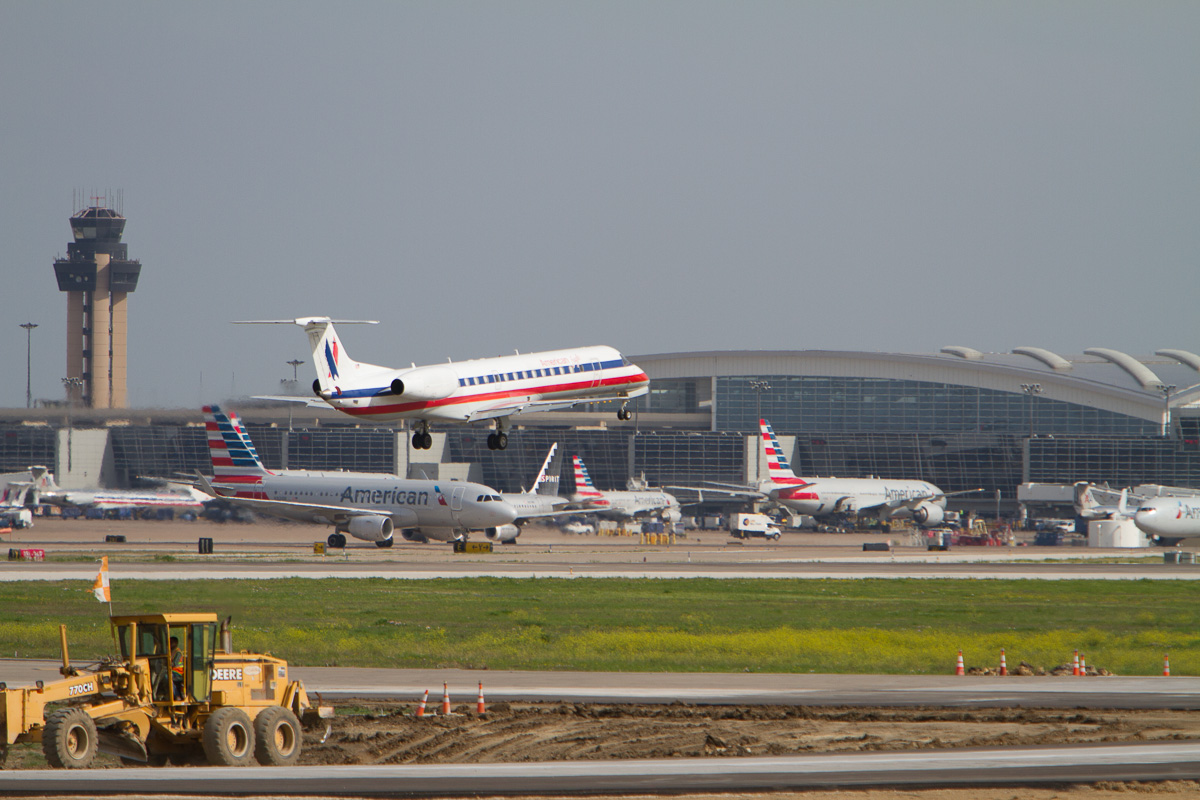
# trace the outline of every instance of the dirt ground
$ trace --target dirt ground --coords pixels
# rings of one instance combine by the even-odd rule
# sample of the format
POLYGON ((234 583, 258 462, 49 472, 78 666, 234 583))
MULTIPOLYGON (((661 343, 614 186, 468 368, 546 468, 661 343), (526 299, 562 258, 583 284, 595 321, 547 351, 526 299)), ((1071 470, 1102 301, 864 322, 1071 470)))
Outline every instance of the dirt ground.
POLYGON ((1200 738, 1200 715, 1183 711, 1100 711, 1047 709, 821 708, 786 706, 614 705, 563 703, 496 703, 483 718, 479 717, 473 704, 454 706, 455 716, 414 719, 412 705, 338 702, 342 712, 332 723, 327 736, 324 727, 306 732, 304 764, 382 764, 459 763, 771 755, 913 749, 1139 741, 1200 738))

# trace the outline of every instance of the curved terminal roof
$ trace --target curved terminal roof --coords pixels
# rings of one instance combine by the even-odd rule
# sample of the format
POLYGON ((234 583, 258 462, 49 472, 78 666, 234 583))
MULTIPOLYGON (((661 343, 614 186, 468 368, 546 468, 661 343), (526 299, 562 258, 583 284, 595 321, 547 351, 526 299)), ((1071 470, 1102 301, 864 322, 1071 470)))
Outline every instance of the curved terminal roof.
POLYGON ((1200 401, 1200 388, 1194 368, 1167 353, 1136 359, 1125 354, 1097 348, 1069 359, 1041 348, 1023 347, 1009 353, 983 352, 964 346, 949 346, 938 353, 912 354, 856 351, 790 350, 695 351, 631 356, 631 360, 646 370, 652 380, 691 379, 705 381, 726 377, 775 376, 854 377, 891 380, 908 380, 983 388, 1020 394, 1022 383, 1041 383, 1044 397, 1156 421, 1161 421, 1164 401, 1160 387, 1173 384, 1186 388, 1169 397, 1173 408, 1200 401))
POLYGON ((1152 371, 1143 364, 1128 354, 1107 348, 1086 348, 1083 353, 1090 355, 1095 355, 1113 363, 1125 370, 1147 390, 1156 389, 1164 385, 1163 381, 1152 371))
POLYGON ((1188 351, 1176 349, 1163 349, 1155 351, 1155 355, 1171 358, 1190 367, 1196 371, 1200 371, 1200 355, 1188 351))
POLYGON ((941 348, 940 352, 970 360, 983 360, 983 353, 975 349, 963 346, 946 346, 941 348))
POLYGON ((1072 365, 1070 361, 1051 351, 1042 348, 1025 346, 1012 349, 1012 353, 1020 355, 1025 355, 1036 359, 1052 369, 1059 371, 1068 371, 1072 369, 1072 365))

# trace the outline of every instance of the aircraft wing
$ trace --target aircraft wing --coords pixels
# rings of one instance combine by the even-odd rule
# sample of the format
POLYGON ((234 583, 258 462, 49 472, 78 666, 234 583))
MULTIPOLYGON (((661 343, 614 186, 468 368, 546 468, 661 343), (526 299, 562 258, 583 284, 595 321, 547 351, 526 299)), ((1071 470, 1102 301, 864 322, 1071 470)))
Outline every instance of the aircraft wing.
POLYGON ((914 509, 923 502, 936 501, 943 498, 983 491, 982 487, 974 489, 951 492, 939 492, 887 501, 869 506, 860 507, 859 512, 880 509, 891 511, 903 508, 914 509))
POLYGON ((291 501, 278 501, 263 499, 235 497, 219 493, 205 476, 199 475, 199 489, 212 497, 224 500, 231 504, 261 513, 298 521, 338 525, 344 523, 357 516, 391 516, 396 523, 405 527, 414 526, 417 520, 414 514, 411 519, 396 520, 395 513, 383 512, 379 509, 304 503, 291 501))
POLYGON ((307 407, 328 409, 333 407, 322 399, 315 396, 310 397, 296 396, 253 396, 253 399, 285 403, 302 404, 307 407))
POLYGON ((505 401, 488 408, 481 409, 470 414, 466 418, 467 423, 524 413, 559 410, 572 407, 582 402, 594 402, 595 399, 581 398, 576 400, 536 401, 505 401))
POLYGON ((699 502, 703 502, 704 493, 708 493, 730 497, 750 499, 760 499, 766 497, 766 494, 753 488, 742 485, 713 483, 709 485, 699 486, 667 485, 661 488, 668 490, 673 490, 693 492, 699 494, 699 502))

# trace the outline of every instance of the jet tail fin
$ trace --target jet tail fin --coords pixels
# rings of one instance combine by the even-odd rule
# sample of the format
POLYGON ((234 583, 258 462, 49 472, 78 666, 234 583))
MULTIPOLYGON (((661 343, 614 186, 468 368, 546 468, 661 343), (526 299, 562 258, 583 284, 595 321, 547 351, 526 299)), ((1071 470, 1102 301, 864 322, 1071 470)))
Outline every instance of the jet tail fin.
POLYGON ((303 327, 309 339, 313 362, 317 377, 314 383, 314 392, 323 396, 334 390, 345 374, 362 367, 372 370, 383 370, 384 368, 355 361, 348 356, 337 335, 334 324, 379 324, 374 320, 334 320, 328 316, 299 317, 292 320, 253 320, 239 321, 234 324, 294 324, 303 327))
POLYGON ((573 455, 573 460, 575 476, 575 490, 578 495, 585 496, 602 497, 602 493, 596 489, 582 460, 578 455, 573 455))
POLYGON ((557 452, 558 445, 556 441, 551 447, 542 466, 533 483, 531 493, 546 496, 553 496, 558 494, 561 466, 561 457, 557 452))
POLYGON ((217 405, 203 406, 209 451, 214 475, 214 482, 220 484, 260 484, 262 477, 270 474, 263 465, 237 414, 223 412, 217 405))
POLYGON ((776 483, 797 483, 801 482, 792 469, 769 422, 764 419, 759 419, 763 450, 768 464, 769 478, 776 483))

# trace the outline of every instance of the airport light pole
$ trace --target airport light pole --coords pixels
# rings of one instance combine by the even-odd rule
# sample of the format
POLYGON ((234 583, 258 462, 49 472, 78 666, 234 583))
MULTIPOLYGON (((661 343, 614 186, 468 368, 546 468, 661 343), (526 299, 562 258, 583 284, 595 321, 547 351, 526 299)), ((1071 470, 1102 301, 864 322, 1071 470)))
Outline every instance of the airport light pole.
POLYGON ((1042 386, 1038 383, 1028 384, 1024 383, 1020 385, 1022 390, 1027 396, 1029 400, 1028 404, 1029 408, 1029 438, 1032 439, 1034 434, 1034 411, 1033 398, 1042 393, 1042 386))
POLYGON ((74 400, 75 390, 82 386, 84 382, 80 377, 64 377, 62 380, 67 396, 67 419, 68 441, 68 468, 67 472, 69 477, 72 470, 72 433, 73 427, 72 412, 74 404, 74 400))
POLYGON ((39 326, 35 323, 27 322, 19 325, 26 330, 27 334, 27 389, 26 393, 27 409, 32 407, 31 400, 31 330, 39 326))
POLYGON ((1169 436, 1171 431, 1170 397, 1176 390, 1176 385, 1159 385, 1159 391, 1163 394, 1164 402, 1163 429, 1162 434, 1165 437, 1169 436))
POLYGON ((756 394, 756 405, 757 417, 755 423, 756 428, 762 418, 761 407, 761 396, 763 392, 771 390, 771 384, 767 381, 763 380, 751 379, 749 383, 750 388, 754 390, 756 394))
POLYGON ((293 383, 298 382, 298 376, 297 369, 299 365, 306 363, 304 360, 296 359, 285 362, 293 367, 293 383))

